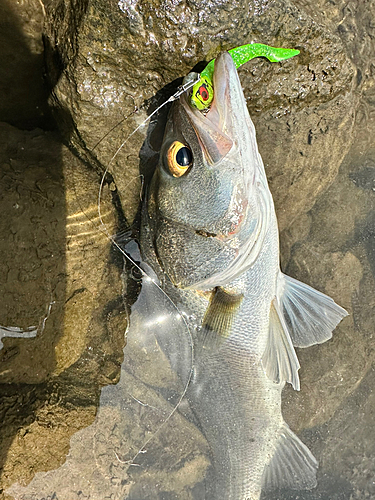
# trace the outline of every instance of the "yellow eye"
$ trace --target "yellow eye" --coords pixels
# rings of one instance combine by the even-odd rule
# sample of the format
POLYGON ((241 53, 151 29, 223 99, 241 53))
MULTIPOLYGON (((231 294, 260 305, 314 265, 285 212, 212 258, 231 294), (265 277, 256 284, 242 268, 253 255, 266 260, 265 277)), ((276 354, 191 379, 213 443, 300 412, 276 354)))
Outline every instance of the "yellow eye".
POLYGON ((193 159, 192 153, 189 147, 178 141, 174 141, 169 148, 167 154, 167 161, 169 170, 171 174, 175 177, 180 177, 185 174, 188 169, 192 165, 193 159))

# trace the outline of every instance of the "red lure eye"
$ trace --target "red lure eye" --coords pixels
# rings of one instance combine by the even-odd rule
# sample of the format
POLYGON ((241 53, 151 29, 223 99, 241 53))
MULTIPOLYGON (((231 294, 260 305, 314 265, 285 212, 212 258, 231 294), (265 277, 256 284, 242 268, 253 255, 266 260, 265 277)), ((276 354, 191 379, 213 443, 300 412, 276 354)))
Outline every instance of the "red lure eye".
POLYGON ((198 90, 199 94, 203 101, 207 101, 209 97, 209 93, 205 85, 201 85, 198 90))

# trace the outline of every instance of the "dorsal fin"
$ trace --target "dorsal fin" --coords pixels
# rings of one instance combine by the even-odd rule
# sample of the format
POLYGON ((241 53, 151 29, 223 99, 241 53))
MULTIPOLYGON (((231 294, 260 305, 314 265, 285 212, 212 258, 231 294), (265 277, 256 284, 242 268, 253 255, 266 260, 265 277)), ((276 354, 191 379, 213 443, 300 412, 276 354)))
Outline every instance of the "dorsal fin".
POLYGON ((272 490, 278 488, 301 489, 313 489, 316 485, 316 472, 318 467, 318 463, 310 451, 290 429, 284 421, 280 429, 273 456, 265 468, 262 477, 262 490, 272 490))
POLYGON ((213 350, 218 348, 225 339, 229 337, 234 317, 243 299, 243 295, 230 292, 221 287, 216 287, 212 293, 209 305, 206 311, 202 324, 202 328, 200 334, 200 349, 213 350))
POLYGON ((269 322, 269 333, 266 348, 262 357, 262 363, 268 377, 276 383, 287 381, 293 385, 294 389, 299 390, 300 386, 298 372, 300 366, 286 325, 278 305, 276 297, 271 304, 269 322))

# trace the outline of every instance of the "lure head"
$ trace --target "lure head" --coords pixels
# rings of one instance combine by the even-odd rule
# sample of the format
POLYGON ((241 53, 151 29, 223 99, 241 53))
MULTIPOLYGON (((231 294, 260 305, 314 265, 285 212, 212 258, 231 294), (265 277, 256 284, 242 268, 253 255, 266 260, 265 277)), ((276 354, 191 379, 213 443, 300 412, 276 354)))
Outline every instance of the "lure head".
POLYGON ((209 76, 201 75, 200 80, 193 86, 191 98, 191 104, 199 110, 201 111, 207 109, 211 104, 213 100, 214 95, 214 91, 211 79, 209 76))

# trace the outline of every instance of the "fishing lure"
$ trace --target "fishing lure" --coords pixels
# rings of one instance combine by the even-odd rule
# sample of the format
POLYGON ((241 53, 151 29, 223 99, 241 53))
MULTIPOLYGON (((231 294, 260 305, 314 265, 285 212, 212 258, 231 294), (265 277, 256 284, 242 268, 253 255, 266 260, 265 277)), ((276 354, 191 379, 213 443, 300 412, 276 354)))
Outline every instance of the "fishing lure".
MULTIPOLYGON (((250 60, 257 57, 265 57, 271 62, 279 62, 298 55, 300 51, 296 49, 291 49, 277 48, 262 44, 256 43, 236 47, 228 51, 231 56, 237 69, 250 60)), ((200 79, 193 87, 191 99, 191 105, 200 110, 204 110, 209 107, 213 99, 214 94, 213 83, 213 78, 215 59, 212 59, 207 65, 200 75, 200 79)))

